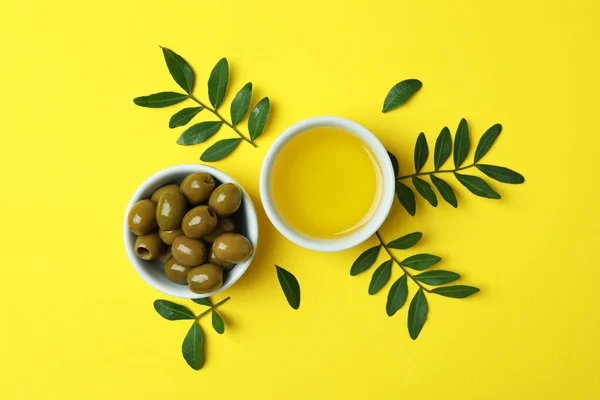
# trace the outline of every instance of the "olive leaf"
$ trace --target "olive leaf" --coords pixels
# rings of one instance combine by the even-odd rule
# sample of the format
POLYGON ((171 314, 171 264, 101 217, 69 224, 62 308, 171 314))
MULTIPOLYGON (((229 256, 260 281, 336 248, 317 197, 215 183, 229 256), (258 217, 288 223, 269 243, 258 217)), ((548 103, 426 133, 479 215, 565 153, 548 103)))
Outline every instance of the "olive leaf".
POLYGON ((170 118, 169 123, 169 128, 173 128, 185 125, 192 120, 195 115, 202 111, 203 107, 201 106, 199 107, 195 107, 185 108, 177 112, 170 118))
POLYGON ((493 199, 500 199, 501 197, 498 193, 493 190, 484 180, 476 176, 461 174, 454 172, 454 174, 458 181, 464 186, 471 192, 476 195, 481 197, 493 199))
POLYGON ((426 320, 428 311, 428 307, 424 292, 422 288, 420 288, 415 295, 412 300, 409 307, 408 316, 408 328, 410 337, 414 340, 418 337, 421 331, 426 320))
POLYGON ((452 142, 450 130, 446 127, 444 127, 439 134, 435 144, 434 157, 434 169, 438 171, 448 158, 452 150, 452 142))
POLYGON ((192 301, 198 304, 203 305, 210 307, 212 307, 212 303, 209 297, 204 297, 206 298, 200 298, 192 299, 192 301))
POLYGON ((475 293, 479 292, 479 289, 475 287, 463 285, 454 285, 456 286, 451 286, 435 288, 431 290, 431 292, 445 297, 458 298, 465 298, 470 296, 475 293))
POLYGON ((413 276, 413 278, 419 281, 429 285, 439 285, 449 283, 459 279, 460 275, 456 273, 450 271, 440 270, 434 270, 432 271, 427 271, 413 276))
POLYGON ((224 99, 229 77, 228 66, 228 62, 226 58, 221 58, 217 63, 211 72, 208 82, 208 91, 209 99, 214 108, 218 109, 224 99))
POLYGON ((448 183, 432 174, 430 177, 432 182, 439 192, 443 199, 455 208, 457 208, 457 199, 452 189, 448 183))
POLYGON ((234 126, 238 124, 244 118, 248 111, 252 95, 252 84, 253 83, 249 82, 237 93, 233 101, 232 100, 230 111, 232 123, 234 126))
POLYGON ((268 97, 264 97, 266 98, 261 99, 251 112, 248 121, 248 129, 250 134, 251 140, 255 140, 260 137, 263 131, 267 121, 270 109, 270 102, 268 97))
POLYGON ((423 132, 421 132, 418 137, 416 143, 414 153, 414 164, 416 173, 420 172, 426 161, 428 157, 429 152, 426 138, 423 132))
POLYGON ((503 183, 516 184, 520 184, 524 182, 524 177, 520 174, 510 169, 503 167, 491 165, 481 164, 477 164, 476 167, 482 172, 489 177, 495 180, 503 183))
POLYGON ((413 191, 407 186, 401 182, 397 181, 396 184, 396 193, 399 200, 402 205, 411 216, 414 216, 416 212, 416 206, 415 197, 413 191))
POLYGON ((295 276, 288 271, 276 265, 275 265, 277 272, 277 276, 281 287, 284 293, 288 303, 293 309, 298 309, 300 305, 300 289, 299 284, 295 276))
POLYGON ((161 93, 150 94, 152 95, 138 97, 133 100, 135 104, 142 107, 153 108, 160 108, 170 106, 181 102, 188 98, 188 95, 174 92, 159 92, 161 93))
POLYGON ((193 145, 204 142, 218 132, 221 127, 223 123, 220 121, 204 121, 196 124, 185 130, 177 140, 177 144, 186 146, 193 145))
POLYGON ((478 143, 475 153, 474 158, 474 162, 477 163, 489 150, 501 132, 502 128, 501 124, 496 124, 491 127, 483 134, 478 143))
POLYGON ((438 203, 437 198, 431 187, 429 183, 415 176, 412 179, 413 184, 418 193, 425 199, 434 207, 437 207, 438 203))
POLYGON ((203 334, 201 328, 195 320, 183 341, 182 348, 182 354, 189 366, 195 370, 199 370, 203 365, 203 334))
POLYGON ((462 118, 457 129, 457 131, 454 146, 454 162, 455 168, 459 168, 467 157, 469 150, 470 144, 469 131, 467 121, 463 118, 462 118))
POLYGON ((378 292, 388 281, 391 275, 392 263, 392 259, 384 262, 374 271, 368 290, 369 295, 372 295, 378 292))
POLYGON ((389 317, 393 316, 404 304, 406 300, 408 293, 407 281, 406 274, 403 274, 398 280, 394 282, 389 291, 386 304, 386 312, 389 317))
POLYGON ((172 302, 167 300, 155 300, 153 304, 155 309, 159 315, 168 320, 174 320, 195 319, 195 315, 186 307, 172 302))
POLYGON ((382 112, 385 113, 395 109, 404 104, 413 95, 422 87, 422 83, 416 79, 409 79, 400 82, 393 86, 387 95, 384 101, 382 112))
POLYGON ((238 146, 242 139, 238 138, 232 139, 225 139, 217 142, 204 151, 200 158, 203 162, 212 162, 217 161, 222 159, 228 155, 238 146))
POLYGON ((212 312, 212 325, 214 330, 219 334, 223 334, 225 330, 225 326, 222 318, 218 313, 217 311, 213 309, 212 312))
POLYGON ((393 169, 394 173, 394 177, 398 177, 399 173, 399 166, 398 161, 395 155, 388 151, 388 155, 392 164, 393 169))
POLYGON ((351 268, 350 273, 351 276, 354 276, 366 270, 372 266, 377 258, 381 247, 381 245, 377 245, 368 249, 361 254, 354 262, 351 268))
POLYGON ((423 234, 420 232, 414 232, 403 236, 388 243, 387 246, 388 248, 397 249, 408 249, 412 247, 418 243, 422 237, 423 234))
POLYGON ((437 263, 442 259, 437 256, 425 253, 422 254, 417 254, 409 257, 405 259, 400 262, 401 265, 415 270, 424 270, 437 263))
POLYGON ((161 47, 167 66, 171 75, 177 84, 185 91, 189 94, 191 94, 193 90, 195 81, 194 73, 189 64, 180 56, 168 48, 161 47))

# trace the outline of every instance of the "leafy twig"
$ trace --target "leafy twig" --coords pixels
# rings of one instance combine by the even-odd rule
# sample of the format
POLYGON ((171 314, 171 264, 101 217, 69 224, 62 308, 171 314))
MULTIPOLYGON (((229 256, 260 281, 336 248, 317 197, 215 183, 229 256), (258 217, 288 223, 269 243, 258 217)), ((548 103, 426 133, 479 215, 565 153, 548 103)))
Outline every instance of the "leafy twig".
POLYGON ((400 176, 396 178, 397 181, 410 178, 417 176, 419 176, 430 175, 440 173, 451 173, 471 168, 477 165, 478 164, 472 164, 458 168, 445 170, 441 170, 424 172, 415 173, 413 174, 400 176))
POLYGON ((211 306, 210 307, 209 309, 203 312, 196 317, 194 318, 197 320, 198 320, 205 315, 211 312, 229 300, 230 300, 230 297, 228 297, 224 299, 211 306))

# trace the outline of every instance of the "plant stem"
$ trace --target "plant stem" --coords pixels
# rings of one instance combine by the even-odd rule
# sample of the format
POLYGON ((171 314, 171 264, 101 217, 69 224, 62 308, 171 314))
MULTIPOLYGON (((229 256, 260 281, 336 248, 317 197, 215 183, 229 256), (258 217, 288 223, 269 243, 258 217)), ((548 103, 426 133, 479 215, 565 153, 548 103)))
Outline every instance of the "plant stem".
POLYGON ((218 307, 229 300, 231 298, 229 297, 226 298, 218 302, 212 306, 207 310, 203 312, 196 317, 196 320, 198 320, 205 315, 211 312, 218 307))
POLYGON ((400 180, 409 178, 417 176, 428 175, 430 175, 438 173, 449 173, 463 170, 476 166, 476 162, 472 164, 468 165, 462 167, 449 170, 439 170, 426 172, 422 172, 403 176, 396 178, 396 180, 400 180))
POLYGON ((412 274, 403 266, 401 264, 398 260, 392 253, 385 243, 378 231, 376 231, 376 235, 379 241, 382 246, 386 251, 390 257, 403 271, 410 279, 422 289, 427 292, 430 292, 430 289, 429 289, 424 286, 412 276, 412 274))
POLYGON ((213 114, 221 120, 224 124, 228 126, 237 133, 240 137, 242 139, 256 148, 257 146, 252 140, 248 138, 222 116, 220 115, 218 111, 208 106, 193 95, 188 96, 197 103, 213 114))

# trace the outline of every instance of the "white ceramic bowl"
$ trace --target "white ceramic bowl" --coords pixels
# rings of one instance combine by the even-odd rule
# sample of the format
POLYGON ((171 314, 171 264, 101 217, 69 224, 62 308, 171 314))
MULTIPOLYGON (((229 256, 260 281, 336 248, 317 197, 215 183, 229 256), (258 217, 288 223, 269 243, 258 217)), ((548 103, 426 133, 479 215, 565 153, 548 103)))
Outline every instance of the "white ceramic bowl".
POLYGON ((268 151, 262 166, 260 178, 260 194, 262 203, 267 215, 278 231, 291 241, 305 248, 325 252, 339 251, 354 247, 372 236, 385 220, 391 208, 395 191, 395 178, 391 162, 386 150, 379 140, 367 129, 355 122, 343 118, 331 116, 322 116, 307 119, 299 122, 290 127, 278 137, 268 151), (349 235, 333 239, 319 239, 302 234, 289 225, 280 215, 273 201, 271 183, 274 164, 282 148, 295 136, 308 130, 322 127, 331 127, 341 129, 358 137, 370 149, 380 168, 382 179, 382 197, 377 209, 370 219, 363 227, 349 235))
POLYGON ((246 261, 238 264, 225 273, 223 287, 213 292, 205 294, 197 294, 190 291, 187 286, 174 283, 167 279, 164 273, 163 264, 160 260, 146 261, 137 257, 134 246, 136 236, 128 229, 127 217, 130 209, 137 201, 149 198, 155 190, 162 186, 173 183, 178 184, 188 175, 195 172, 204 172, 213 176, 217 184, 226 183, 234 183, 242 189, 243 199, 239 212, 241 222, 239 232, 248 238, 255 251, 258 240, 258 223, 255 209, 248 195, 238 183, 229 176, 218 170, 204 165, 194 164, 184 164, 171 167, 158 172, 150 177, 136 190, 127 207, 123 227, 123 232, 125 248, 130 261, 137 273, 150 285, 161 292, 168 295, 181 298, 198 298, 209 297, 226 289, 235 283, 245 273, 253 259, 254 254, 246 261))

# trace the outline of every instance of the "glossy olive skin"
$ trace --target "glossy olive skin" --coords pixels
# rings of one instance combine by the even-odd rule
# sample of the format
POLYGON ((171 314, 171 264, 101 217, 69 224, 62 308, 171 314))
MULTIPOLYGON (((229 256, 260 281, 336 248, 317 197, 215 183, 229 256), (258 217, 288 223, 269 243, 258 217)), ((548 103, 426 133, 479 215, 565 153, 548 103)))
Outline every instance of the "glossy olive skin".
POLYGON ((170 184, 172 185, 167 185, 162 187, 158 189, 152 194, 151 199, 153 202, 158 203, 160 197, 163 193, 170 192, 179 192, 179 186, 178 186, 174 184, 170 184))
POLYGON ((167 191, 160 196, 156 209, 156 218, 159 228, 166 230, 178 229, 187 210, 187 203, 185 197, 178 190, 177 192, 171 191, 167 191))
POLYGON ((208 206, 197 206, 187 212, 183 218, 181 227, 185 235, 191 238, 200 238, 212 232, 216 228, 218 221, 216 213, 208 206))
POLYGON ((154 232, 149 234, 140 236, 136 239, 135 244, 135 251, 138 257, 144 260, 153 260, 158 259, 160 255, 164 253, 166 249, 165 245, 160 238, 157 232, 154 232))
POLYGON ((252 255, 253 249, 251 244, 247 238, 237 233, 225 233, 216 238, 212 246, 212 251, 217 258, 226 262, 238 263, 247 260, 252 255))
POLYGON ((200 294, 208 293, 219 289, 223 284, 223 272, 222 267, 209 263, 194 268, 190 270, 187 276, 187 280, 189 288, 192 292, 200 294))
POLYGON ((225 217, 229 216, 238 210, 241 204, 242 196, 241 189, 236 185, 231 183, 227 183, 219 186, 213 191, 209 199, 208 205, 213 208, 219 217, 225 217))
POLYGON ((236 265, 235 263, 227 262, 221 260, 216 257, 212 251, 211 251, 208 257, 208 262, 219 266, 226 270, 230 270, 236 265))
POLYGON ((189 238, 185 236, 179 236, 174 239, 173 244, 171 249, 173 257, 180 263, 192 267, 203 264, 205 262, 207 254, 207 247, 202 241, 189 238))
POLYGON ((164 266, 164 270, 167 277, 170 281, 180 284, 187 284, 187 276, 192 267, 186 266, 179 263, 177 261, 174 257, 171 257, 165 261, 164 266))
POLYGON ((157 227, 156 214, 156 204, 147 199, 139 201, 133 205, 128 215, 128 226, 131 231, 138 236, 147 234, 153 231, 157 227))
POLYGON ((211 194, 215 188, 215 182, 212 176, 206 173, 192 173, 184 179, 180 186, 180 190, 184 195, 191 206, 194 206, 202 204, 206 204, 211 194))
POLYGON ((181 228, 176 228, 178 229, 169 230, 165 230, 159 229, 158 233, 163 242, 167 245, 172 245, 175 238, 184 234, 181 228))
POLYGON ((234 232, 235 228, 235 225, 232 219, 228 218, 220 218, 214 230, 209 234, 202 237, 203 240, 208 243, 213 243, 216 238, 217 237, 224 233, 234 232))

